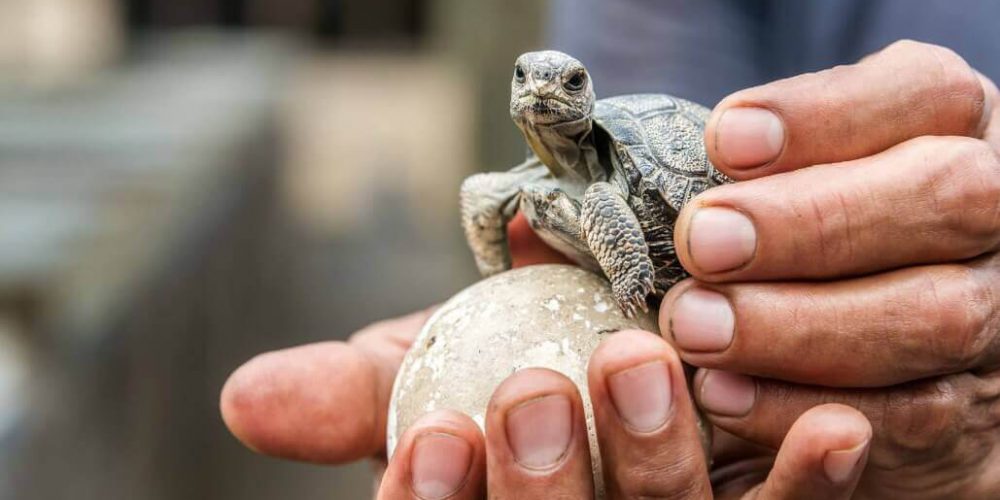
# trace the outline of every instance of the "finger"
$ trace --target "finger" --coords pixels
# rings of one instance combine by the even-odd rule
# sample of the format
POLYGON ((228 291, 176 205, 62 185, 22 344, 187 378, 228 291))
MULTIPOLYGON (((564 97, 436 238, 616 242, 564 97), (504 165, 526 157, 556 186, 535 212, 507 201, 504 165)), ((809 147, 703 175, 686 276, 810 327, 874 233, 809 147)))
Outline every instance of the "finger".
POLYGON ((986 98, 984 114, 979 127, 983 129, 983 138, 993 146, 996 150, 1000 151, 1000 90, 994 82, 980 73, 976 73, 985 91, 986 98))
POLYGON ((519 212, 508 225, 508 245, 511 253, 513 269, 530 265, 550 263, 557 263, 569 264, 573 263, 567 257, 546 244, 541 239, 532 229, 523 214, 519 212))
POLYGON ((327 342, 303 346, 262 354, 248 361, 231 375, 220 393, 220 407, 223 418, 230 431, 247 446, 261 453, 297 460, 324 463, 343 463, 373 456, 384 449, 387 408, 395 375, 409 345, 430 314, 430 309, 394 320, 377 323, 357 333, 349 343, 327 342))
POLYGON ((774 465, 776 451, 772 448, 759 445, 735 436, 715 426, 713 432, 713 449, 710 476, 714 499, 719 500, 728 500, 743 499, 749 493, 755 492, 763 484, 774 465), (720 456, 716 450, 720 439, 729 442, 737 442, 738 446, 724 445, 726 449, 727 455, 720 456))
POLYGON ((559 373, 545 369, 526 369, 516 373, 504 381, 495 391, 489 405, 486 419, 488 488, 491 498, 590 498, 594 496, 593 476, 582 400, 573 382, 559 373))
POLYGON ((922 463, 931 468, 938 462, 944 463, 954 458, 956 453, 965 456, 973 451, 961 445, 987 438, 996 424, 996 394, 1000 393, 1000 376, 985 377, 964 373, 929 379, 884 389, 836 389, 801 385, 770 379, 749 377, 729 372, 701 369, 695 376, 694 391, 699 405, 713 424, 744 439, 775 448, 780 445, 796 420, 809 409, 822 404, 837 403, 854 407, 864 415, 874 428, 870 462, 875 471, 898 472, 901 467, 922 463))
MULTIPOLYGON (((711 436, 711 467, 710 478, 714 486, 716 482, 716 473, 719 469, 732 465, 737 465, 755 457, 767 458, 766 467, 762 467, 757 480, 753 484, 762 483, 767 473, 773 465, 773 460, 776 449, 760 445, 744 439, 718 428, 713 428, 711 436)), ((742 491, 746 491, 745 487, 742 491)))
POLYGON ((389 463, 380 485, 377 498, 389 500, 416 498, 427 500, 448 499, 477 499, 485 497, 485 447, 482 436, 475 422, 466 416, 453 411, 439 411, 424 416, 405 432, 389 463))
POLYGON ((858 279, 825 283, 795 282, 791 283, 707 285, 690 280, 675 286, 665 297, 660 310, 660 325, 686 361, 693 365, 809 384, 848 387, 883 386, 1000 363, 1000 341, 995 333, 1000 325, 1000 257, 994 256, 963 264, 916 267, 858 279))
POLYGON ((798 418, 787 433, 778 452, 773 468, 762 486, 747 497, 766 499, 793 499, 808 498, 816 500, 851 498, 865 464, 872 435, 871 425, 861 412, 844 405, 830 404, 811 408, 798 418))
POLYGON ((900 41, 856 64, 803 75, 740 91, 725 98, 713 111, 706 128, 706 147, 713 164, 735 179, 756 178, 817 164, 861 158, 878 152, 911 138, 928 135, 981 136, 986 94, 976 74, 962 58, 946 48, 912 41, 900 41))
POLYGON ((737 281, 806 278, 811 279, 860 274, 914 264, 944 262, 974 257, 1000 246, 1000 157, 985 141, 956 137, 929 137, 912 140, 870 158, 832 165, 824 165, 738 184, 724 185, 701 194, 684 208, 678 218, 674 236, 679 259, 686 269, 698 278, 707 281, 737 281))
POLYGON ((611 498, 711 498, 711 490, 703 445, 693 404, 689 396, 683 368, 677 356, 670 347, 657 336, 646 332, 628 331, 618 333, 605 340, 592 355, 588 370, 588 382, 602 457, 607 491, 611 498))

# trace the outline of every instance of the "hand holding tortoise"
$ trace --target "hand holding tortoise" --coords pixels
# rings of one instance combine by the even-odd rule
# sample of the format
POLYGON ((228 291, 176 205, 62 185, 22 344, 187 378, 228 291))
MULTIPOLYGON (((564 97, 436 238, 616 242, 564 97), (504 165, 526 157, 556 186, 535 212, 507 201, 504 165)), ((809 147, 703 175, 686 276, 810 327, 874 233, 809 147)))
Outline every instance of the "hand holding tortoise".
MULTIPOLYGON (((995 497, 1000 390, 1000 256, 1000 168, 996 151, 1000 142, 999 95, 995 86, 945 48, 903 41, 855 65, 802 76, 733 94, 717 107, 709 121, 706 139, 710 161, 731 177, 747 181, 713 189, 695 198, 679 215, 675 238, 680 261, 695 277, 676 286, 664 298, 660 325, 682 360, 704 367, 695 382, 694 398, 719 428, 765 446, 755 448, 722 433, 710 479, 718 496, 756 494, 765 475, 769 497, 792 497, 805 491, 837 498, 852 495, 854 466, 862 466, 869 447, 870 457, 855 496, 995 497), (802 454, 809 450, 835 451, 850 443, 838 456, 849 481, 836 484, 825 473, 825 456, 802 454), (846 441, 816 441, 846 422, 846 441), (833 401, 857 408, 874 424, 870 440, 866 439, 866 418, 845 406, 816 406, 833 401), (774 466, 772 449, 785 442, 774 466), (813 418, 821 411, 834 418, 813 418)), ((248 445, 267 454, 337 464, 379 454, 383 444, 389 387, 408 344, 425 315, 373 326, 347 344, 328 343, 269 354, 251 361, 233 375, 221 398, 227 425, 248 445)), ((698 485, 703 473, 664 454, 640 453, 611 474, 636 472, 635 479, 674 488, 666 492, 698 498, 712 492, 677 482, 657 482, 669 470, 682 471, 698 485)), ((467 494, 478 495, 492 471, 481 458, 486 451, 469 421, 450 428, 467 441, 472 459, 467 494)), ((510 246, 534 249, 533 261, 559 258, 532 241, 522 219, 514 219, 510 246)), ((398 479, 389 491, 412 495, 413 461, 395 464, 398 479)), ((670 348, 660 343, 619 359, 638 361, 654 357, 674 366, 670 348)), ((571 484, 557 467, 552 475, 530 475, 535 484, 571 484)), ((512 394, 528 395, 524 384, 511 383, 512 394)), ((555 378, 539 386, 559 392, 555 378)))
POLYGON ((661 306, 661 327, 685 361, 703 368, 694 381, 696 398, 718 427, 774 448, 801 413, 818 404, 841 402, 861 410, 875 426, 871 455, 858 495, 883 498, 903 493, 909 498, 986 498, 1000 495, 1000 291, 1000 96, 995 85, 947 48, 903 40, 853 65, 804 75, 737 92, 717 105, 707 126, 706 143, 712 163, 740 182, 712 189, 695 198, 679 215, 675 238, 680 259, 694 277, 669 291, 661 306))

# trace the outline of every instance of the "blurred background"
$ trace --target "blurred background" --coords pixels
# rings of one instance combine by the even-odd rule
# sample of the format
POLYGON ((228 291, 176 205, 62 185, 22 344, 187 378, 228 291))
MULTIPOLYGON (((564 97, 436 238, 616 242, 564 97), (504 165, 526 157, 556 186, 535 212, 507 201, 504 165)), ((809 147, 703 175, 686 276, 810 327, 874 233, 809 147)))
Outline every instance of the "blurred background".
POLYGON ((995 80, 1000 79, 994 25, 996 2, 974 2, 887 0, 681 2, 582 0, 0 0, 0 500, 370 498, 373 471, 367 463, 335 468, 292 463, 254 455, 228 434, 218 413, 218 394, 229 373, 256 353, 315 341, 341 339, 374 320, 406 313, 446 298, 478 277, 458 224, 457 193, 461 179, 478 170, 504 170, 522 160, 526 146, 508 117, 510 70, 518 53, 548 45, 569 49, 587 63, 601 95, 661 90, 709 105, 735 89, 856 59, 904 36, 951 46, 995 80))
POLYGON ((538 46, 547 7, 535 0, 0 0, 0 499, 367 498, 372 475, 367 464, 333 468, 296 464, 253 455, 227 433, 217 413, 217 395, 228 373, 258 352, 314 341, 343 338, 368 322, 419 308, 447 297, 476 278, 458 227, 456 194, 461 179, 476 170, 508 168, 522 158, 524 146, 507 115, 510 64, 518 53, 538 46))

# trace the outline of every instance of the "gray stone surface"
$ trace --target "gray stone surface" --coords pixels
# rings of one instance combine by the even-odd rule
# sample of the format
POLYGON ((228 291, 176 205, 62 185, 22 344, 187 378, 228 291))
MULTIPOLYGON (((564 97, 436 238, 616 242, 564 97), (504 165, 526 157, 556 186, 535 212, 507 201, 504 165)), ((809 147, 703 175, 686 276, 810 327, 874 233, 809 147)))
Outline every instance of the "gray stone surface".
MULTIPOLYGON (((637 328, 657 332, 655 313, 639 313, 635 319, 626 318, 617 306, 607 281, 590 272, 572 266, 542 265, 509 271, 479 282, 454 296, 433 315, 417 337, 398 374, 390 404, 387 447, 390 456, 400 435, 415 421, 427 412, 442 409, 452 409, 468 414, 483 428, 488 401, 496 386, 511 374, 523 368, 546 367, 563 373, 575 382, 583 396, 594 470, 600 471, 600 461, 586 381, 586 368, 590 355, 603 339, 620 330, 637 328)), ((595 474, 596 486, 603 488, 601 474, 595 474)))

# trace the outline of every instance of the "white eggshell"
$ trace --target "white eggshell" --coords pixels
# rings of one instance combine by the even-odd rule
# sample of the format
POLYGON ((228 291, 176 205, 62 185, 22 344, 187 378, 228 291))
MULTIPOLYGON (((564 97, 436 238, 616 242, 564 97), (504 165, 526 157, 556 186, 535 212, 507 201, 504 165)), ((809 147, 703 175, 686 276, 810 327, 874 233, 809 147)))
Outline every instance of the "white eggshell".
MULTIPOLYGON (((509 271, 481 281, 457 294, 435 312, 418 335, 397 376, 389 409, 386 450, 391 455, 400 436, 409 426, 427 412, 442 409, 452 409, 467 414, 483 428, 488 402, 495 388, 512 373, 527 367, 543 367, 559 371, 574 381, 583 396, 594 472, 602 470, 587 387, 586 368, 589 357, 601 340, 614 332, 627 329, 639 329, 658 332, 655 313, 640 314, 634 319, 626 318, 616 305, 609 284, 601 277, 576 267, 561 265, 539 265, 509 271)), ((600 474, 595 474, 599 489, 604 490, 600 474)))

